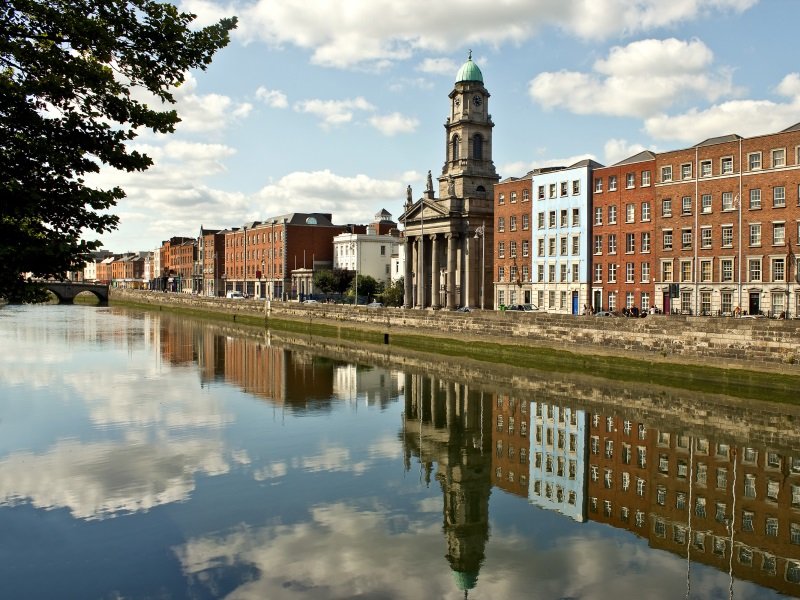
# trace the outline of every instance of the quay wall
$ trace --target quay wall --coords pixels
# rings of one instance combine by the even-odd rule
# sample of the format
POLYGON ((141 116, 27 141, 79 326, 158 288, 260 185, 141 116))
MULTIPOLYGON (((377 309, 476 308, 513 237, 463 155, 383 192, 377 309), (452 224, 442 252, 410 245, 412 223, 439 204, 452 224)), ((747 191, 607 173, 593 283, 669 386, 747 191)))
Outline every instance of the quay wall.
POLYGON ((234 320, 237 315, 278 319, 373 329, 377 331, 436 336, 557 348, 580 354, 604 354, 648 360, 710 364, 722 368, 746 368, 754 370, 774 370, 792 373, 800 373, 800 320, 779 320, 760 318, 702 317, 651 315, 641 318, 577 316, 509 311, 474 311, 469 313, 391 308, 372 308, 343 305, 214 298, 186 294, 112 289, 110 294, 111 302, 117 301, 231 315, 234 320))

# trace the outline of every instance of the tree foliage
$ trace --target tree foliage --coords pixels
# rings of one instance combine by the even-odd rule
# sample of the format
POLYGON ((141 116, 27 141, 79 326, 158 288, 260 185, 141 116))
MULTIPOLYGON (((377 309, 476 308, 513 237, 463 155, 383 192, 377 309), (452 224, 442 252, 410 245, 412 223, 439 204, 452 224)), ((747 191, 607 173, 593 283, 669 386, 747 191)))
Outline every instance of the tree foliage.
POLYGON ((385 287, 382 296, 383 303, 387 306, 399 307, 403 305, 404 301, 404 278, 401 277, 400 279, 385 287))
MULTIPOLYGON (((357 277, 357 287, 358 297, 366 297, 366 301, 367 303, 377 294, 383 291, 383 284, 374 279, 372 276, 359 274, 357 277)), ((356 280, 355 277, 350 287, 350 291, 355 297, 356 289, 356 280)))
POLYGON ((174 5, 147 0, 5 0, 0 9, 0 296, 12 301, 26 300, 29 293, 23 283, 23 273, 32 273, 34 277, 61 277, 66 270, 80 269, 91 251, 98 248, 101 242, 82 240, 84 233, 100 234, 116 228, 119 219, 109 211, 125 194, 121 188, 97 189, 86 184, 85 176, 99 171, 102 164, 124 171, 144 171, 153 163, 149 157, 127 147, 142 128, 161 133, 172 133, 180 117, 167 106, 175 102, 171 91, 185 80, 189 69, 206 69, 216 51, 225 46, 237 19, 228 18, 206 28, 190 30, 195 15, 180 12, 174 5), (150 103, 139 98, 152 95, 150 103))
POLYGON ((342 269, 322 269, 313 273, 313 282, 314 286, 327 296, 334 294, 342 294, 348 290, 355 275, 355 272, 342 269))

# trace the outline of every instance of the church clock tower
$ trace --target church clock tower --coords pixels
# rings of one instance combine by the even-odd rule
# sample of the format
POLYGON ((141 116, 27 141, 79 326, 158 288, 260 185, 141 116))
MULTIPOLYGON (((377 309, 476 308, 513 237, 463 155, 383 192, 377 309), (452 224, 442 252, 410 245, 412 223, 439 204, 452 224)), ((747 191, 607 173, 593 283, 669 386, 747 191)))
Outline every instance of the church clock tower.
POLYGON ((450 101, 450 115, 445 123, 446 137, 446 157, 439 183, 439 198, 446 198, 452 195, 461 198, 486 196, 493 188, 494 183, 499 180, 492 159, 492 130, 494 126, 489 111, 489 93, 484 86, 483 77, 479 67, 472 61, 471 52, 469 58, 458 71, 454 88, 449 95, 450 101))
POLYGON ((485 89, 481 69, 472 61, 471 54, 458 71, 453 89, 449 94, 449 114, 445 123, 445 162, 438 180, 438 196, 429 170, 426 188, 422 197, 415 201, 409 185, 404 212, 399 219, 404 226, 405 253, 404 304, 407 308, 429 309, 492 308, 493 284, 493 187, 499 180, 492 159, 492 131, 494 126, 489 111, 489 92, 485 89))

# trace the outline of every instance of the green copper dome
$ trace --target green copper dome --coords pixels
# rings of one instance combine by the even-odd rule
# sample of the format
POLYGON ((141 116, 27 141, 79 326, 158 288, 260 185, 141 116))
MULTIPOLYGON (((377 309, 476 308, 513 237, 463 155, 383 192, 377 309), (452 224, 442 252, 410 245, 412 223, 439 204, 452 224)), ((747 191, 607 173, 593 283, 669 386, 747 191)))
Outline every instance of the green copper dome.
POLYGON ((480 68, 472 61, 471 52, 470 50, 468 59, 461 67, 458 72, 456 78, 456 83, 467 81, 475 81, 483 83, 483 78, 480 68))

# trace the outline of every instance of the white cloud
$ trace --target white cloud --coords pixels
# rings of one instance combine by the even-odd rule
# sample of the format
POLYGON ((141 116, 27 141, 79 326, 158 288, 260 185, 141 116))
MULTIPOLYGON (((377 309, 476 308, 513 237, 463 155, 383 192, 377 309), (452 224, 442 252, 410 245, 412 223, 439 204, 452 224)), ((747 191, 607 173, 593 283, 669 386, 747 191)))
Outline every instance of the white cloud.
POLYGON ((654 138, 695 143, 711 137, 734 133, 745 137, 779 131, 797 123, 800 119, 800 74, 792 73, 785 76, 776 88, 776 92, 787 97, 787 101, 782 103, 769 100, 736 100, 714 105, 702 110, 694 108, 681 114, 671 116, 666 114, 656 115, 645 120, 645 131, 654 138))
POLYGON ((595 61, 593 74, 567 71, 541 73, 529 83, 529 93, 532 99, 546 109, 565 108, 577 114, 597 114, 645 118, 660 113, 686 98, 713 101, 736 92, 732 84, 730 70, 712 68, 713 54, 700 40, 684 41, 672 38, 664 40, 645 40, 634 42, 624 47, 613 47, 607 58, 595 61))
POLYGON ((362 97, 358 97, 354 99, 342 100, 327 100, 315 99, 305 100, 298 102, 294 105, 294 110, 301 113, 311 114, 321 119, 320 125, 325 129, 351 122, 353 118, 355 111, 374 111, 375 107, 362 97))
POLYGON ((381 206, 397 204, 405 198, 405 184, 401 181, 373 179, 365 175, 359 175, 348 177, 337 175, 328 170, 309 172, 294 172, 263 188, 253 198, 254 204, 258 205, 264 214, 282 214, 290 207, 311 207, 320 212, 333 212, 337 223, 355 222, 368 222, 381 206))
POLYGON ((416 69, 422 72, 446 76, 453 76, 459 68, 459 64, 455 61, 449 58, 425 58, 416 69))
POLYGON ((252 105, 245 102, 238 102, 228 96, 214 93, 208 94, 197 94, 197 81, 193 73, 187 73, 183 84, 171 90, 175 100, 175 104, 165 108, 174 108, 182 121, 175 128, 180 132, 205 133, 219 131, 236 121, 246 118, 252 110, 252 105))
POLYGON ((523 161, 517 161, 500 166, 499 172, 503 178, 510 177, 519 177, 523 176, 530 171, 537 168, 554 167, 568 167, 580 161, 588 159, 597 160, 595 156, 588 154, 582 154, 570 157, 562 158, 555 158, 543 160, 523 161))
MULTIPOLYGON (((507 43, 518 44, 534 36, 543 27, 554 27, 583 39, 604 39, 615 36, 636 34, 723 12, 741 12, 755 4, 757 0, 684 0, 666 5, 660 0, 642 0, 632 3, 628 0, 507 0, 501 3, 488 3, 471 0, 460 3, 457 11, 448 3, 430 3, 426 0, 410 0, 400 3, 389 0, 334 0, 324 3, 311 3, 300 0, 260 0, 239 8, 240 26, 234 34, 246 42, 261 41, 275 47, 290 45, 310 51, 312 63, 330 67, 384 69, 393 61, 405 60, 420 52, 441 53, 479 43, 497 46, 507 43)), ((193 9, 202 15, 207 8, 203 2, 192 2, 193 9)), ((207 9, 215 15, 221 15, 221 10, 213 4, 207 9)))
POLYGON ((641 152, 645 150, 650 149, 640 144, 634 143, 630 143, 626 140, 620 139, 609 139, 604 146, 605 165, 611 165, 641 152))
POLYGON ((260 100, 270 107, 275 108, 288 108, 288 103, 287 96, 282 91, 276 90, 270 90, 261 85, 256 91, 256 98, 260 100))
POLYGON ((393 136, 399 133, 413 133, 419 125, 419 119, 403 115, 399 112, 395 112, 387 115, 377 115, 370 117, 369 121, 372 126, 384 135, 389 136, 393 136))

